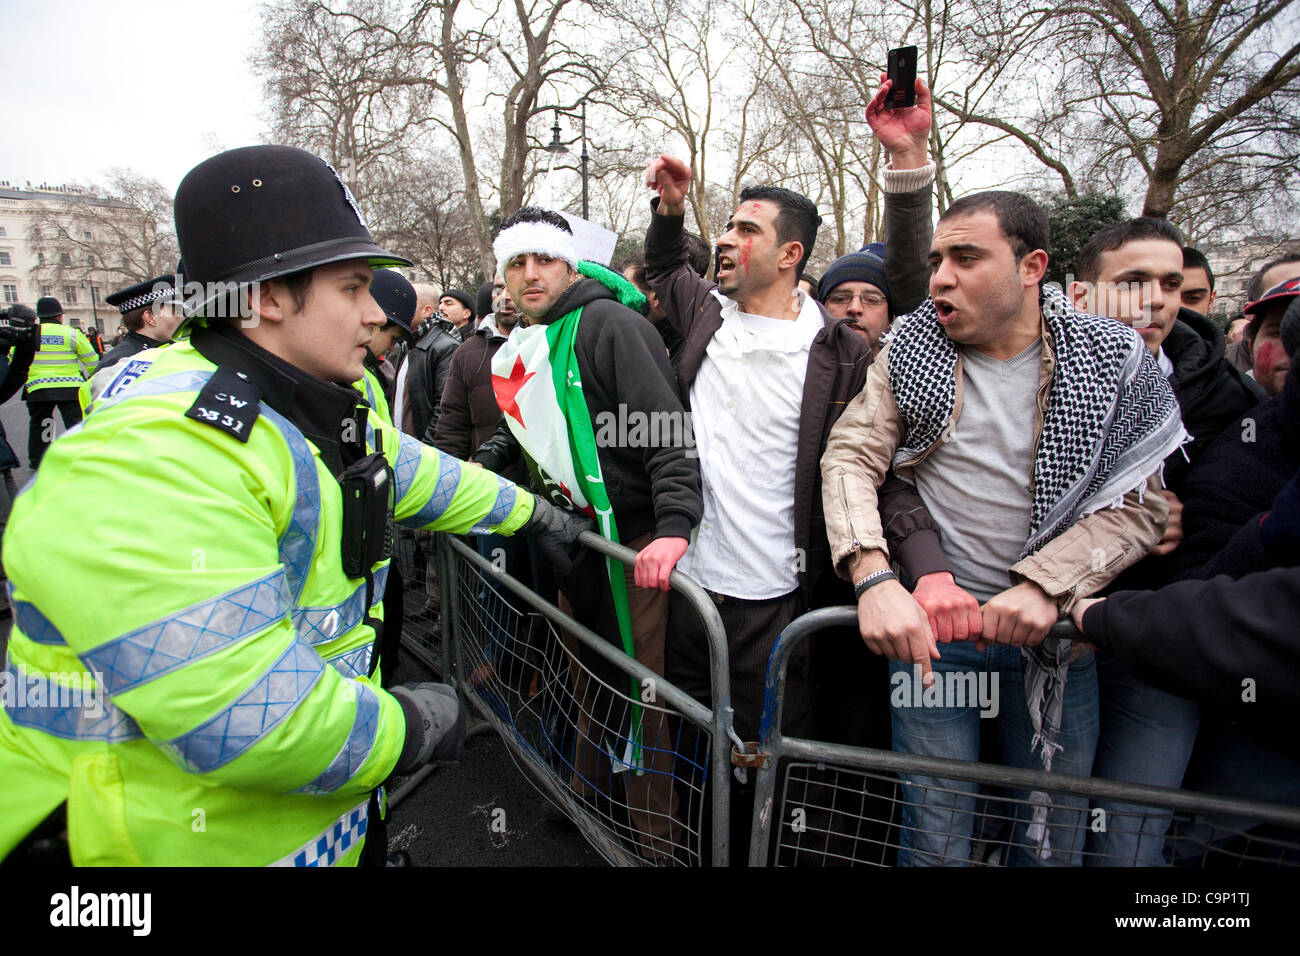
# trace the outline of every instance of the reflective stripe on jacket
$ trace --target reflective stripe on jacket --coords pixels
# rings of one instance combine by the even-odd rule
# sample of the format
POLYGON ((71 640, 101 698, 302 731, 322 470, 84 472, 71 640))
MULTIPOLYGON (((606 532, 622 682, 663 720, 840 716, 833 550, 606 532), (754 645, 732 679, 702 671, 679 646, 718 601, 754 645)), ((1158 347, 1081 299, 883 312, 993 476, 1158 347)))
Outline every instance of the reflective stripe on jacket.
MULTIPOLYGON (((401 708, 368 672, 375 631, 365 623, 366 583, 342 572, 342 492, 314 446, 295 425, 264 402, 244 441, 185 415, 216 368, 186 341, 164 350, 136 383, 98 402, 95 412, 51 447, 37 479, 16 501, 3 544, 15 615, 0 717, 0 860, 65 799, 71 855, 76 864, 326 865, 355 863, 364 843, 367 794, 389 777, 406 735, 401 708), (120 509, 110 521, 86 523, 67 502, 109 483, 128 490, 138 507, 120 509)), ((526 491, 399 434, 383 420, 373 422, 395 474, 396 519, 404 526, 461 533, 477 527, 510 535, 530 517, 533 499, 526 491)), ((375 565, 372 616, 380 617, 387 561, 375 565)))
POLYGON ((34 356, 27 380, 27 393, 47 388, 78 386, 89 376, 99 360, 98 355, 80 330, 53 323, 41 323, 40 328, 40 346, 34 356))

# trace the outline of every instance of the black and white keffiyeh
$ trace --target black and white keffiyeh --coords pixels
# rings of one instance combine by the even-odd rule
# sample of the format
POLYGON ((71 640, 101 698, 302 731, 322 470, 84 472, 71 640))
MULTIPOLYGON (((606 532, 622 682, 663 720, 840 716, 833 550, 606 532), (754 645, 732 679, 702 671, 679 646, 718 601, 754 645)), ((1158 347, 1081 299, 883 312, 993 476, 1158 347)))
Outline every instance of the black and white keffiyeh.
MULTIPOLYGON (((1114 320, 1075 312, 1058 289, 1045 289, 1040 300, 1056 360, 1034 468, 1034 488, 1029 537, 1020 557, 1031 555, 1081 517, 1107 506, 1118 507, 1126 493, 1140 490, 1165 457, 1187 440, 1176 398, 1146 346, 1133 330, 1114 320)), ((891 342, 889 376, 905 435, 893 458, 895 466, 916 458, 942 439, 952 420, 958 350, 938 321, 932 301, 928 300, 901 324, 891 342)))
MULTIPOLYGON (((1175 395, 1147 347, 1131 328, 1111 319, 1076 312, 1058 289, 1044 289, 1039 300, 1056 359, 1035 461, 1030 532, 1020 558, 1033 554, 1083 516, 1106 507, 1119 507, 1128 492, 1143 492, 1147 478, 1159 468, 1165 458, 1187 440, 1175 395)), ((890 339, 889 376, 904 434, 894 457, 895 466, 915 460, 943 438, 953 423, 959 350, 938 321, 933 302, 928 298, 918 311, 897 323, 890 339)), ((1026 693, 1035 733, 1033 748, 1041 747, 1045 770, 1058 750, 1064 685, 1071 657, 1069 642, 1048 639, 1041 647, 1026 651, 1026 693)))

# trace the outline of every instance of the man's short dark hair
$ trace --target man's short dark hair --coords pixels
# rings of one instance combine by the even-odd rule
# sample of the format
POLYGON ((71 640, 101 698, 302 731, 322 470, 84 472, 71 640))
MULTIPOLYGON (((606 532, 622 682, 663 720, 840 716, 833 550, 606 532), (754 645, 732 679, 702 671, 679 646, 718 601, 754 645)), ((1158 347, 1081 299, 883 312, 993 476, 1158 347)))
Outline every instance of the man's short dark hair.
MULTIPOLYGON (((705 277, 712 259, 711 250, 703 238, 692 233, 684 232, 683 236, 686 247, 687 262, 700 277, 705 277)), ((645 276, 646 259, 643 252, 637 251, 628 256, 619 270, 621 274, 633 268, 632 282, 643 292, 649 289, 645 276)))
POLYGON ((1215 290, 1215 275, 1206 257, 1199 250, 1186 245, 1183 249, 1183 270, 1198 268, 1204 270, 1208 280, 1210 291, 1215 290))
POLYGON ((572 234, 572 230, 565 218, 558 213, 538 207, 525 206, 506 217, 501 223, 497 230, 496 235, 509 228, 519 223, 538 222, 549 224, 558 227, 565 233, 572 234))
POLYGON ((1182 251, 1184 244, 1183 236, 1173 224, 1162 218, 1135 218, 1103 229, 1094 234, 1080 250, 1075 265, 1075 279, 1084 282, 1095 282, 1100 272, 1102 253, 1115 251, 1132 241, 1161 240, 1173 242, 1182 251))
POLYGON ((150 308, 149 304, 130 311, 122 315, 121 324, 125 326, 129 331, 139 332, 143 325, 143 314, 150 308))
POLYGON ((782 187, 770 186, 752 186, 744 189, 739 197, 741 203, 754 200, 772 202, 778 206, 778 214, 775 223, 778 244, 797 241, 803 245, 803 255, 796 269, 796 280, 802 276, 803 270, 812 252, 818 229, 822 221, 813 202, 805 196, 782 187))
POLYGON ((313 274, 316 269, 312 268, 280 277, 276 280, 285 284, 297 311, 303 311, 308 300, 313 274))
POLYGON ((707 243, 702 237, 692 233, 684 233, 687 250, 687 260, 692 269, 701 277, 706 277, 712 258, 711 251, 707 243))
POLYGON ((1000 230, 1011 246, 1017 262, 1038 248, 1050 254, 1050 228, 1047 216, 1041 207, 1028 196, 1013 191, 986 191, 965 196, 953 203, 939 218, 940 222, 953 218, 987 211, 993 212, 998 221, 1000 230))
POLYGON ((1247 303, 1258 300, 1268 290, 1263 287, 1264 276, 1271 269, 1276 266, 1300 261, 1300 253, 1289 253, 1272 260, 1263 265, 1252 277, 1247 287, 1246 294, 1247 303))
POLYGON ((635 252, 628 256, 619 270, 619 274, 625 274, 630 268, 632 272, 631 281, 642 293, 648 291, 648 286, 645 279, 645 257, 643 252, 635 252))

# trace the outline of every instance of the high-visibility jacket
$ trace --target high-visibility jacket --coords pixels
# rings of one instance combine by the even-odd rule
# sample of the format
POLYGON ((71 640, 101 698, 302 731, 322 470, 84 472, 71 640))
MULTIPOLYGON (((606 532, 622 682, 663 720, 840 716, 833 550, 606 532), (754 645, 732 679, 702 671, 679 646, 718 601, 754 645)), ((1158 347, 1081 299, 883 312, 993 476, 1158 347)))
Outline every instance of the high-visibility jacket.
POLYGON ((362 395, 381 418, 390 425, 394 424, 392 420, 391 412, 381 384, 376 376, 367 368, 363 370, 363 378, 353 385, 362 395))
MULTIPOLYGON (((248 429, 233 402, 225 418, 202 393, 216 369, 189 341, 168 347, 133 385, 99 401, 95 412, 50 447, 36 481, 15 503, 3 542, 14 614, 0 728, 0 860, 65 800, 72 861, 87 864, 323 865, 356 863, 364 840, 369 796, 394 768, 406 735, 401 707, 368 673, 375 633, 363 618, 380 616, 387 561, 372 567, 373 589, 342 571, 342 493, 316 444, 264 399, 248 429), (86 523, 66 502, 108 487, 128 488, 140 507, 117 510, 112 521, 86 523)), ((367 447, 379 436, 394 473, 396 521, 406 527, 464 533, 473 529, 511 534, 531 517, 534 497, 490 472, 468 467, 378 421, 369 421, 367 447)))
POLYGON ((35 354, 26 384, 27 395, 44 389, 78 387, 89 376, 100 359, 82 331, 55 323, 40 323, 40 345, 35 354))

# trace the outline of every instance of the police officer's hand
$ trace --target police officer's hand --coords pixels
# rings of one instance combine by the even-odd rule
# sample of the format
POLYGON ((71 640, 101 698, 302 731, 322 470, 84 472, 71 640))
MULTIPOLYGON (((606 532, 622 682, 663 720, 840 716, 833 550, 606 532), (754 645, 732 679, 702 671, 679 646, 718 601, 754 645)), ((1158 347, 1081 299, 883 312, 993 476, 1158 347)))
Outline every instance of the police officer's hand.
POLYGON ((465 708, 461 704, 454 689, 446 684, 427 682, 422 683, 412 682, 393 688, 389 691, 401 704, 406 723, 406 739, 394 773, 401 775, 407 774, 432 761, 458 761, 463 755, 467 721, 465 708))
POLYGON ((529 519, 516 533, 535 537, 558 574, 564 576, 572 571, 572 561, 568 549, 583 531, 594 529, 594 524, 590 519, 578 513, 555 507, 540 497, 535 497, 534 511, 529 519))

